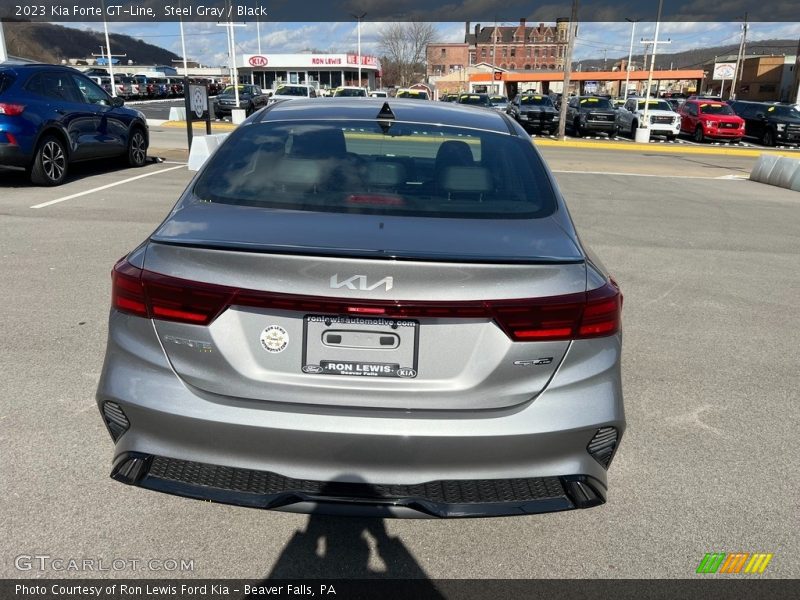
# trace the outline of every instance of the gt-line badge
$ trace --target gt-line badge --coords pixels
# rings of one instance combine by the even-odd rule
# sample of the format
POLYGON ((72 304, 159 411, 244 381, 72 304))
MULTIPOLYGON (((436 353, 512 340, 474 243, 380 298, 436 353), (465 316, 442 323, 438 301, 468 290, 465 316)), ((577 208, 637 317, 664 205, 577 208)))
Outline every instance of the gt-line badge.
POLYGON ((271 353, 280 353, 288 346, 289 338, 287 331, 282 327, 278 325, 270 325, 261 333, 260 340, 262 347, 267 351, 271 353))

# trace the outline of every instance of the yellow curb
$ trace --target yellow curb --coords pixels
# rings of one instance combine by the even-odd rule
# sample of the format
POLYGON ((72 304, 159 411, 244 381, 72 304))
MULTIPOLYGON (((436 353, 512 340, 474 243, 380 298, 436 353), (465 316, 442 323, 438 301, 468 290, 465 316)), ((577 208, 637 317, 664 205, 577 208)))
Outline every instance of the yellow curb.
MULTIPOLYGON (((187 121, 166 121, 157 127, 180 128, 186 129, 187 121)), ((233 130, 238 126, 225 122, 212 122, 211 124, 212 132, 214 129, 233 130)), ((204 126, 204 122, 198 121, 193 124, 204 126)))
POLYGON ((751 157, 757 157, 763 154, 772 154, 800 158, 800 152, 792 151, 745 148, 730 148, 707 146, 692 146, 684 144, 662 144, 657 142, 645 144, 584 141, 562 141, 550 139, 541 139, 537 138, 532 141, 538 146, 573 148, 596 148, 621 151, 640 152, 650 152, 680 154, 706 154, 751 157))

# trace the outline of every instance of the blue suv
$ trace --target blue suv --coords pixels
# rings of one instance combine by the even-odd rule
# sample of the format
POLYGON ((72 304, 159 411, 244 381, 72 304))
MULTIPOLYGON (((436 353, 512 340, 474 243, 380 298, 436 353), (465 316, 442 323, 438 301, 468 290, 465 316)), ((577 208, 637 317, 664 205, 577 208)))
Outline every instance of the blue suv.
POLYGON ((141 112, 124 107, 122 98, 113 98, 96 84, 77 70, 67 67, 39 64, 16 64, 2 63, 0 67, 0 166, 19 167, 26 169, 32 182, 37 185, 54 186, 64 183, 70 163, 81 161, 122 157, 130 167, 141 167, 146 163, 149 134, 145 117, 141 112))

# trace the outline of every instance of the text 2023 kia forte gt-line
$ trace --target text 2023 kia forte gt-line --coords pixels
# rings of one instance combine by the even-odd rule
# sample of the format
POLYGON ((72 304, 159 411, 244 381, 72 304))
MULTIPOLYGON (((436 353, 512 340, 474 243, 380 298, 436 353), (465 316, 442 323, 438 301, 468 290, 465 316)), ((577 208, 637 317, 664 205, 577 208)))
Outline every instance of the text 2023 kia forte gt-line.
POLYGON ((449 104, 397 100, 337 99, 277 103, 255 114, 232 133, 198 173, 167 218, 148 239, 114 266, 108 348, 96 400, 115 444, 112 477, 124 483, 183 496, 247 506, 303 512, 440 517, 514 515, 591 507, 606 502, 607 470, 625 427, 620 374, 622 296, 617 285, 578 237, 554 179, 524 130, 505 114, 449 104))

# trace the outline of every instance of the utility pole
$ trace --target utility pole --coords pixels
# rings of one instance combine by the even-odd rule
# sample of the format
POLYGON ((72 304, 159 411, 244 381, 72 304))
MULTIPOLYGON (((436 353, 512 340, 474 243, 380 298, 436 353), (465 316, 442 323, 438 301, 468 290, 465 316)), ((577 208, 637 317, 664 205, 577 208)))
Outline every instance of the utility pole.
POLYGON ((492 91, 495 92, 495 85, 494 81, 495 73, 497 66, 496 56, 497 40, 498 29, 497 26, 497 19, 495 22, 493 33, 492 63, 492 91))
MULTIPOLYGON (((180 33, 182 53, 183 65, 184 72, 183 75, 185 79, 188 75, 188 72, 186 54, 186 47, 185 42, 183 22, 182 17, 179 19, 180 29, 180 33)), ((182 2, 179 2, 179 9, 182 14, 182 2)), ((186 82, 183 83, 186 84, 186 82)))
POLYGON ((569 100, 569 91, 572 57, 574 45, 574 39, 577 34, 577 26, 578 0, 573 0, 568 32, 567 46, 564 64, 564 73, 562 95, 559 119, 558 140, 565 140, 567 107, 569 100))
POLYGON ((736 99, 736 88, 737 80, 739 77, 740 63, 743 71, 744 53, 748 24, 748 15, 746 11, 744 17, 744 22, 742 26, 742 35, 739 50, 737 56, 736 66, 733 78, 732 85, 729 97, 732 101, 736 99))

